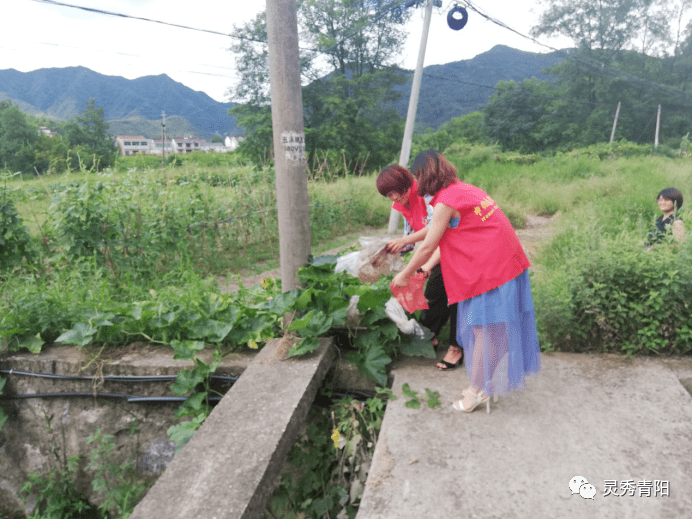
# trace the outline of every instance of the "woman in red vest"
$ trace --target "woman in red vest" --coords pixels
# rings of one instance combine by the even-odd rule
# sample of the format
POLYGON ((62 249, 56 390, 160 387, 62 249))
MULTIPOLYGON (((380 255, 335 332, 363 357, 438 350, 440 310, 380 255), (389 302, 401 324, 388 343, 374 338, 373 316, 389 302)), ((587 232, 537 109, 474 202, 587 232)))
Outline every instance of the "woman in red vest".
MULTIPOLYGON (((388 242, 387 246, 388 252, 395 253, 424 239, 427 232, 427 225, 430 220, 432 210, 423 197, 417 194, 418 185, 409 171, 400 165, 392 164, 381 171, 376 181, 376 187, 381 194, 388 197, 393 203, 392 208, 403 215, 412 232, 403 237, 388 242)), ((440 370, 452 370, 462 362, 463 352, 456 339, 456 314, 451 314, 438 260, 433 260, 421 267, 428 277, 424 293, 430 309, 422 310, 419 322, 434 334, 433 347, 438 344, 436 337, 450 318, 450 345, 445 357, 436 364, 440 370)))
POLYGON ((540 356, 528 271, 530 264, 508 219, 490 196, 480 189, 460 181, 454 166, 436 150, 426 150, 418 155, 413 162, 412 171, 418 183, 419 196, 432 195, 433 216, 425 238, 406 267, 393 280, 394 285, 405 287, 413 273, 426 263, 433 261, 439 254, 445 288, 451 305, 457 304, 457 340, 464 350, 464 357, 471 384, 463 393, 463 398, 452 405, 455 409, 469 413, 481 404, 486 404, 489 411, 489 396, 524 387, 525 375, 539 372, 540 356))

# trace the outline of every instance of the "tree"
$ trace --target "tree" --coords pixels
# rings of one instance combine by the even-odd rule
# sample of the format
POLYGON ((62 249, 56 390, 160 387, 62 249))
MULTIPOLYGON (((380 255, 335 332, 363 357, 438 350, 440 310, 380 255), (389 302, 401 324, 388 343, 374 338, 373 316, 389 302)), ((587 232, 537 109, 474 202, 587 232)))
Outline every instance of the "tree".
POLYGON ((13 171, 32 172, 33 157, 32 146, 38 139, 37 129, 28 124, 26 117, 22 111, 8 100, 0 101, 0 167, 7 168, 13 171))
POLYGON ((63 126, 64 134, 72 147, 71 151, 73 159, 71 167, 77 169, 85 168, 89 169, 93 168, 100 169, 112 165, 116 155, 116 150, 107 132, 109 126, 104 117, 104 107, 95 107, 95 101, 92 97, 87 103, 86 109, 82 114, 63 126))
MULTIPOLYGON (((320 149, 344 150, 349 161, 366 160, 374 164, 392 160, 399 144, 390 137, 401 119, 394 109, 387 110, 387 105, 395 96, 391 88, 396 82, 404 82, 406 78, 390 69, 403 44, 405 36, 399 26, 408 19, 410 13, 398 7, 401 2, 383 0, 298 0, 298 10, 301 44, 301 72, 304 84, 303 96, 307 151, 310 161, 320 149)), ((257 156, 266 156, 263 151, 271 148, 271 117, 269 111, 269 79, 265 21, 263 12, 255 20, 235 30, 236 41, 230 49, 237 55, 236 63, 240 78, 230 93, 245 103, 228 110, 246 131, 246 139, 238 149, 257 156)))

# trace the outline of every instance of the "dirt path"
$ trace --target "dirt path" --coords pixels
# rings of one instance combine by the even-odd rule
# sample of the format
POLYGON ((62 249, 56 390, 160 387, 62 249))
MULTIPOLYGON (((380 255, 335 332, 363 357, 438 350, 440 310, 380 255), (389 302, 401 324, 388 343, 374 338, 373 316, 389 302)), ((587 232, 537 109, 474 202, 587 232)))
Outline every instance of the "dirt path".
MULTIPOLYGON (((527 215, 527 227, 516 232, 531 262, 537 250, 542 243, 555 232, 554 222, 560 217, 560 212, 549 218, 535 215, 527 215)), ((221 276, 218 280, 221 293, 237 292, 241 281, 246 289, 259 284, 267 277, 280 278, 280 269, 276 268, 259 274, 242 273, 239 278, 229 279, 221 276)), ((386 237, 391 236, 382 230, 374 229, 367 229, 359 233, 353 234, 353 239, 349 239, 345 244, 320 253, 319 256, 326 255, 335 255, 352 246, 359 247, 358 236, 371 236, 386 237)))

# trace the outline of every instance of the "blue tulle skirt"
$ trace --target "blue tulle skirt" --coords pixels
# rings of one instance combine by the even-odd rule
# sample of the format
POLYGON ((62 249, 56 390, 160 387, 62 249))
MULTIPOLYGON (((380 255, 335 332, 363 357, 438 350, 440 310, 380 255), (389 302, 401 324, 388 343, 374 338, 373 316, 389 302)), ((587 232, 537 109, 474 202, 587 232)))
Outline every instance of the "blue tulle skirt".
POLYGON ((473 387, 478 390, 483 389, 490 395, 506 393, 511 390, 524 388, 525 376, 538 373, 540 366, 540 352, 528 271, 526 270, 517 277, 490 291, 458 303, 457 338, 464 351, 465 364, 473 387))

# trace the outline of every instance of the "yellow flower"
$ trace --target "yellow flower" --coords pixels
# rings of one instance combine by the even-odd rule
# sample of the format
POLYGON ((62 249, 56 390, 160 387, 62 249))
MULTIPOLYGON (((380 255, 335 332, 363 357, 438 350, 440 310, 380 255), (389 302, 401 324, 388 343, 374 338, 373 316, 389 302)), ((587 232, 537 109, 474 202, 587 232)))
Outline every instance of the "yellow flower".
POLYGON ((341 436, 339 431, 338 429, 334 429, 331 438, 333 441, 335 445, 335 448, 339 448, 339 441, 341 436))
POLYGON ((248 341, 248 344, 249 348, 253 349, 257 349, 258 347, 256 341, 251 339, 251 340, 248 341))
POLYGON ((267 279, 262 280, 261 284, 264 289, 268 289, 269 288, 271 283, 273 280, 273 278, 271 277, 265 278, 267 279))

